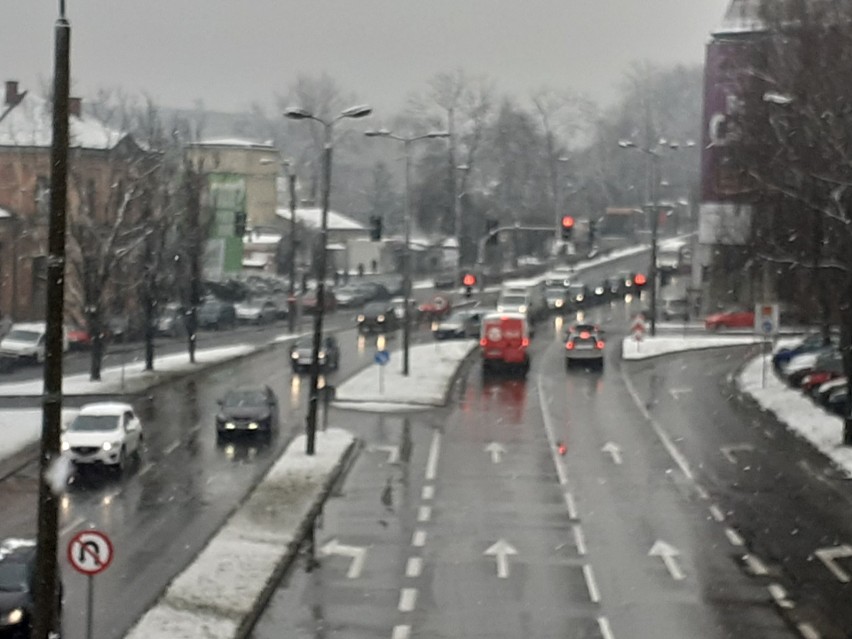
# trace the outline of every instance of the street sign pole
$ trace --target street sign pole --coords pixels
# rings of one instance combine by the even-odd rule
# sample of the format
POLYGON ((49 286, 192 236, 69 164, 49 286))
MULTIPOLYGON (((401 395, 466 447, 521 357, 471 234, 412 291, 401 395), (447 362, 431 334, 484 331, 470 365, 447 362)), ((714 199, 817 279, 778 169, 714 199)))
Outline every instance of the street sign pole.
POLYGON ((67 551, 67 558, 72 567, 78 572, 86 576, 87 580, 86 615, 86 639, 93 639, 94 576, 106 570, 111 563, 114 555, 112 543, 104 533, 92 529, 79 532, 72 537, 68 544, 67 551))
POLYGON ((93 631, 93 611, 94 589, 94 576, 90 574, 87 578, 87 606, 86 639, 93 639, 94 636, 93 631))

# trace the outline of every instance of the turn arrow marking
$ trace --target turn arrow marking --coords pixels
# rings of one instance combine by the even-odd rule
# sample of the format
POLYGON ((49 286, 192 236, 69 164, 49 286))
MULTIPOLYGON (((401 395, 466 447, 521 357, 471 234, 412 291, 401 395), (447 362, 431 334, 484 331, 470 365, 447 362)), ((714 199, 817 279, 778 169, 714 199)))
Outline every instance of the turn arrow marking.
POLYGON ((852 545, 844 544, 839 546, 819 549, 814 553, 836 577, 842 583, 850 583, 850 575, 836 564, 837 559, 852 557, 852 545))
POLYGON ((736 459, 735 452, 755 452, 755 447, 750 444, 733 444, 731 445, 720 447, 720 451, 731 464, 736 464, 736 459))
POLYGON ((612 442, 608 442, 602 447, 601 451, 611 455, 613 461, 616 465, 620 465, 622 462, 621 454, 621 450, 619 446, 612 442))
POLYGON ((685 579, 685 575, 681 570, 676 559, 680 554, 677 548, 661 540, 657 540, 649 551, 648 556, 660 556, 666 568, 674 580, 681 580, 685 579))
POLYGON ((684 394, 692 393, 692 388, 679 388, 677 389, 669 389, 669 392, 676 401, 679 400, 681 395, 684 394))
POLYGON ((334 538, 319 549, 324 556, 335 555, 350 557, 352 560, 347 574, 347 578, 354 579, 359 577, 363 568, 366 556, 366 548, 341 544, 334 538))
POLYGON ((486 556, 496 556, 498 578, 508 578, 509 572, 508 556, 518 554, 516 549, 504 539, 500 539, 486 550, 483 554, 486 556))
POLYGON ((385 452, 389 455, 387 461, 390 464, 396 464, 399 462, 400 454, 400 447, 395 445, 376 445, 369 448, 370 451, 385 452))
POLYGON ((485 446, 484 451, 491 454, 491 458, 492 462, 496 464, 502 462, 502 456, 507 452, 504 446, 498 442, 492 442, 485 446))

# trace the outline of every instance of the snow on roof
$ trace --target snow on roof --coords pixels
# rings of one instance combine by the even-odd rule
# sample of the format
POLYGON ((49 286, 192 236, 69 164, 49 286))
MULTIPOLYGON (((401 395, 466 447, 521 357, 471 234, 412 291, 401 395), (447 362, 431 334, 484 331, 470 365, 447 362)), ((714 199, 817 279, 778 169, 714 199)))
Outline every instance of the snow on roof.
MULTIPOLYGON (((364 225, 349 217, 333 211, 329 210, 328 215, 328 229, 342 231, 367 231, 364 225)), ((321 219, 322 211, 319 207, 296 208, 296 221, 308 227, 312 228, 319 229, 321 225, 321 219)), ((288 208, 281 207, 276 210, 277 216, 288 221, 290 220, 290 212, 288 208)))
POLYGON ((263 231, 250 231, 245 238, 245 241, 251 244, 266 244, 277 245, 280 241, 282 237, 282 233, 276 233, 265 230, 263 231))
MULTIPOLYGON (((0 124, 0 146, 31 147, 49 147, 52 139, 51 107, 44 98, 28 94, 0 124)), ((70 147, 104 150, 114 148, 127 134, 109 127, 100 121, 84 113, 82 117, 70 116, 70 147)))
POLYGON ((738 34, 751 33, 762 31, 765 27, 760 17, 760 8, 761 0, 731 0, 722 22, 712 35, 738 34))
POLYGON ((272 141, 259 142, 254 140, 237 138, 212 138, 200 141, 191 146, 223 146, 245 148, 254 148, 266 150, 275 150, 272 141))
POLYGON ((267 266, 270 260, 269 259, 270 256, 265 254, 252 254, 251 256, 243 259, 242 262, 243 267, 250 268, 263 268, 267 266))
POLYGON ((0 208, 0 218, 11 218, 12 216, 11 212, 1 207, 0 208))

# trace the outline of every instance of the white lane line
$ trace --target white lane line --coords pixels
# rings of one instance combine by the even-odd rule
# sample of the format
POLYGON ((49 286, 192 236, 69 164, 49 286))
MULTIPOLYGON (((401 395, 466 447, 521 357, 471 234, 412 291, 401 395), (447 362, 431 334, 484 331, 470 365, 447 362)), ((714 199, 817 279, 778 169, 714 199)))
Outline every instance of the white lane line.
POLYGON ((611 629, 610 624, 607 617, 598 617, 597 620, 599 628, 601 634, 603 639, 614 639, 614 635, 611 629))
POLYGON ((775 439, 775 435, 772 431, 768 429, 764 429, 763 434, 769 439, 775 439))
POLYGON ((432 510, 431 506, 420 506, 418 509, 417 522, 427 522, 431 520, 432 510))
POLYGON ((163 452, 165 456, 169 455, 173 452, 179 447, 181 443, 179 439, 178 441, 173 442, 173 444, 169 445, 163 452))
POLYGON ((600 593, 597 586, 592 567, 589 563, 583 566, 583 572, 589 596, 593 603, 600 603, 600 593))
POLYGON ((696 480, 687 460, 675 445, 669 436, 659 423, 652 417, 639 396, 635 388, 622 367, 621 374, 622 378, 633 400, 640 412, 651 425, 654 431, 672 458, 677 464, 684 475, 690 480, 695 483, 696 480))
POLYGON ((402 612, 412 612, 415 608, 418 594, 418 590, 415 588, 402 588, 400 591, 400 597, 398 606, 398 610, 402 612))
POLYGON ((585 543, 584 534, 582 529, 580 525, 573 525, 573 532, 575 540, 576 547, 579 555, 584 556, 587 552, 585 543))
POLYGON ((769 573, 768 569, 761 559, 751 554, 747 554, 743 556, 743 560, 746 564, 753 575, 758 576, 766 575, 769 573))
POLYGON ((787 597, 786 591, 780 584, 774 583, 768 586, 768 590, 776 605, 782 608, 790 609, 796 606, 787 597))
POLYGON ((434 496, 434 486, 423 486, 421 496, 423 500, 432 500, 434 496))
POLYGON ((806 639, 821 639, 821 634, 809 623, 804 622, 797 624, 797 628, 802 636, 806 639))
POLYGON ((713 504, 709 508, 711 515, 716 522, 721 523, 725 521, 725 515, 717 505, 713 504))
POLYGON ((543 375, 538 375, 539 402, 542 414, 546 433, 550 447, 553 460, 559 480, 560 485, 564 485, 568 483, 567 474, 561 462, 557 449, 558 447, 552 417, 547 409, 544 396, 543 375))
POLYGON ((141 468, 137 474, 138 476, 142 476, 148 473, 153 468, 153 464, 149 463, 146 464, 146 465, 141 468))
POLYGON ((695 485, 696 491, 700 499, 705 500, 705 501, 710 500, 711 497, 708 491, 701 485, 696 483, 695 485))
POLYGON ((565 502, 568 510, 569 518, 574 519, 579 519, 578 513, 575 501, 572 493, 568 492, 565 492, 564 495, 565 502))
POLYGON ((398 625, 393 628, 391 639, 409 639, 411 635, 411 626, 407 625, 398 625))
POLYGON ((60 536, 64 536, 80 526, 85 522, 85 517, 79 516, 61 528, 59 532, 60 536))
POLYGON ((427 535, 425 531, 421 530, 416 530, 413 535, 411 545, 415 547, 423 547, 425 544, 427 535))
POLYGON ((420 557, 409 557, 407 561, 405 575, 409 578, 416 578, 420 576, 422 572, 423 563, 423 559, 420 557))
POLYGON ((731 544, 735 546, 744 546, 744 541, 737 531, 729 527, 725 527, 725 534, 731 544))
POLYGON ((425 478, 428 482, 434 480, 436 476, 437 466, 440 449, 441 435, 440 431, 434 430, 432 438, 430 448, 427 460, 427 465, 425 473, 425 478))

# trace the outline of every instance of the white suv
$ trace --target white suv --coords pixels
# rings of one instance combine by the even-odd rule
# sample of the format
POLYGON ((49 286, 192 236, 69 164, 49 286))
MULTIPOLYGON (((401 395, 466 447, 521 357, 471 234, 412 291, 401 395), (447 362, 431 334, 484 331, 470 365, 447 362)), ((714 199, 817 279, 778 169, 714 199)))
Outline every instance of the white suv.
POLYGON ((75 465, 102 465, 111 467, 123 472, 129 457, 140 457, 143 435, 141 424, 131 406, 125 403, 111 402, 85 404, 63 433, 62 440, 62 451, 69 456, 75 465))
MULTIPOLYGON (((32 322, 28 323, 14 323, 8 333, 0 342, 0 356, 21 359, 28 359, 43 363, 45 354, 46 326, 45 322, 32 322)), ((64 333, 63 342, 63 352, 68 351, 68 344, 67 333, 64 333)))

